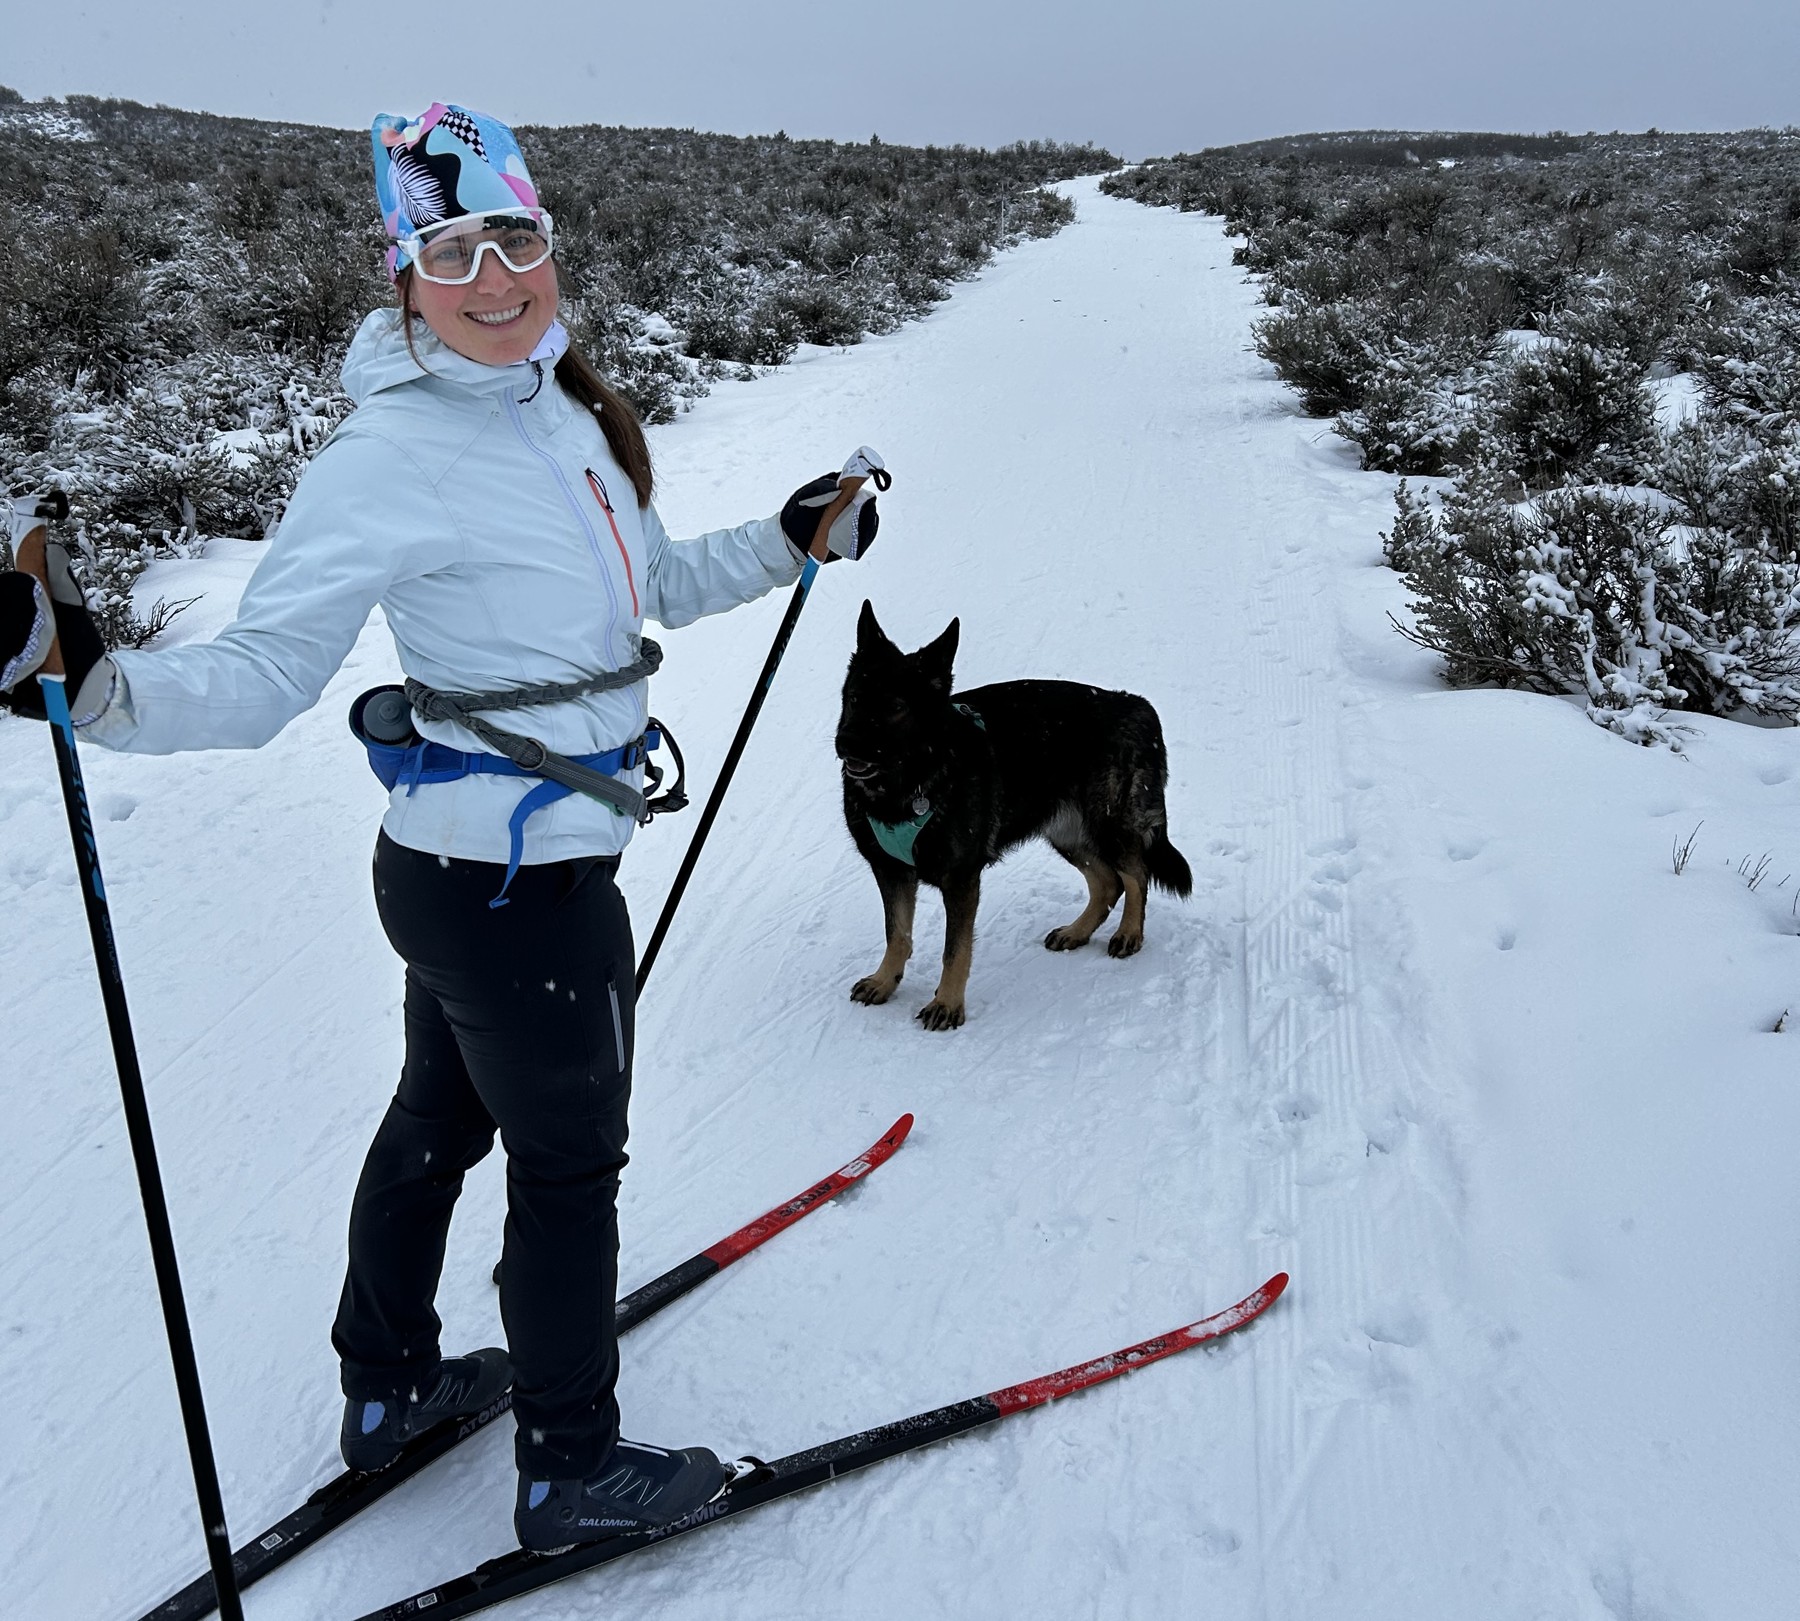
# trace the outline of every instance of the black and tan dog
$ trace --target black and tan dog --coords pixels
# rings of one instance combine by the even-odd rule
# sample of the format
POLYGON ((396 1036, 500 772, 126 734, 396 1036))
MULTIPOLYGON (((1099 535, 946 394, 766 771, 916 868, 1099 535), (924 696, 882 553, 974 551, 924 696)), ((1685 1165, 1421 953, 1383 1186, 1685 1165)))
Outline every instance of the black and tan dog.
POLYGON ((918 882, 922 879, 943 891, 947 916, 943 972, 932 1000, 917 1014, 929 1030, 950 1030, 963 1024, 982 871, 1024 840, 1041 835, 1087 878, 1089 902, 1075 921, 1048 933, 1046 947, 1064 951, 1085 945, 1123 894, 1124 913, 1107 949, 1115 958, 1133 955, 1143 944, 1146 892, 1149 882, 1183 898, 1192 891, 1189 866, 1167 837, 1164 798, 1168 762, 1155 708, 1140 696, 1063 681, 1022 679, 951 694, 959 621, 923 649, 906 655, 886 637, 865 601, 844 688, 835 748, 842 765, 845 816, 852 838, 874 872, 884 904, 887 950, 877 970, 851 987, 852 999, 873 1006, 891 998, 910 958, 918 882))

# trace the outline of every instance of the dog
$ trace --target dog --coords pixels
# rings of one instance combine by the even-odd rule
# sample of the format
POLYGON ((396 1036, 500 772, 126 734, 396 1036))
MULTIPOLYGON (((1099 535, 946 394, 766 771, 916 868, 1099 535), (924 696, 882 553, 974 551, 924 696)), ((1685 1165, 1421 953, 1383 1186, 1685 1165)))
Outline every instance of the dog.
POLYGON ((947 915, 942 975, 931 1001, 916 1015, 930 1031, 950 1030, 963 1025, 982 872, 1014 847, 1040 835, 1087 879, 1088 903, 1073 922, 1050 931, 1043 943, 1056 952, 1085 946, 1123 895, 1125 906, 1107 952, 1122 959, 1143 947, 1147 887, 1152 883, 1181 898, 1192 892, 1191 871, 1166 834, 1166 754, 1159 718, 1149 701, 1133 694, 1056 680, 1012 680, 953 695, 952 672, 961 628, 957 618, 928 646, 905 654, 885 635, 865 600, 845 681, 835 745, 842 772, 844 813, 850 835, 875 876, 884 908, 887 950, 875 972, 856 981, 849 996, 865 1006, 886 1003, 899 985, 911 954, 919 880, 941 890, 947 915))

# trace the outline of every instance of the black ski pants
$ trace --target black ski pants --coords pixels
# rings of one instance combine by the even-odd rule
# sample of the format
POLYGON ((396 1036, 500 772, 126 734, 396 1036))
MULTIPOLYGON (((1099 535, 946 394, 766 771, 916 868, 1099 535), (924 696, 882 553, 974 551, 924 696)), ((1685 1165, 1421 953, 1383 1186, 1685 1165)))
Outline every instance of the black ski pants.
POLYGON ((488 1154, 497 1128, 507 1155, 507 1198, 499 1301, 515 1375, 518 1467, 534 1479, 587 1478, 598 1472, 617 1438, 615 1300, 617 1273, 616 1195, 625 1153, 634 1009, 634 956, 627 909, 614 881, 617 858, 587 858, 519 868, 502 907, 491 908, 504 868, 414 851, 382 835, 373 861, 377 906, 387 937, 406 965, 404 1012, 406 1052, 399 1086, 368 1152, 351 1209, 348 1273, 333 1334, 346 1397, 376 1401, 405 1391, 440 1358, 440 1321, 433 1307, 451 1216, 466 1171, 488 1154))

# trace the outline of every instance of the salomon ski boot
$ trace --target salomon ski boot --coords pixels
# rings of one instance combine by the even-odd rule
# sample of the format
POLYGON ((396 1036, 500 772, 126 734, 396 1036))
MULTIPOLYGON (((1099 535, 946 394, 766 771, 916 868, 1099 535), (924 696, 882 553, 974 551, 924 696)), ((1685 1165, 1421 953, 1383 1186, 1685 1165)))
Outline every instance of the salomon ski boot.
POLYGON ((380 1400, 347 1399, 339 1448, 347 1468, 355 1472, 376 1472, 393 1462, 408 1443, 445 1419, 472 1418, 506 1395, 513 1383, 512 1367, 505 1351, 489 1347, 464 1356, 442 1359, 431 1373, 410 1388, 380 1400))
POLYGON ((621 1439, 598 1474, 589 1480, 534 1480, 521 1475, 514 1524, 522 1547, 544 1553, 561 1551, 575 1544, 663 1528, 720 1495, 731 1476, 725 1465, 707 1448, 669 1450, 621 1439))

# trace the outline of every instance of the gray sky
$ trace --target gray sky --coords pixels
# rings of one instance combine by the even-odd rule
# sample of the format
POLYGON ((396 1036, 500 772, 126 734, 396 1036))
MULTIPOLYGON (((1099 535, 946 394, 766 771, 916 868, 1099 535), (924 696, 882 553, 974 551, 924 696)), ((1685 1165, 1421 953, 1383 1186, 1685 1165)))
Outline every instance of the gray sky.
POLYGON ((1095 140, 1131 158, 1284 133, 1336 128, 1693 129, 1800 124, 1800 5, 1793 0, 1484 0, 1236 0, 1120 0, 1076 6, 1065 0, 905 0, 880 8, 815 0, 641 0, 631 7, 564 0, 429 0, 377 6, 348 0, 163 0, 0 0, 0 80, 30 96, 97 93, 233 114, 362 127, 376 110, 414 113, 434 99, 458 100, 510 121, 688 126, 725 132, 992 144, 1028 137, 1095 140))

